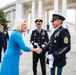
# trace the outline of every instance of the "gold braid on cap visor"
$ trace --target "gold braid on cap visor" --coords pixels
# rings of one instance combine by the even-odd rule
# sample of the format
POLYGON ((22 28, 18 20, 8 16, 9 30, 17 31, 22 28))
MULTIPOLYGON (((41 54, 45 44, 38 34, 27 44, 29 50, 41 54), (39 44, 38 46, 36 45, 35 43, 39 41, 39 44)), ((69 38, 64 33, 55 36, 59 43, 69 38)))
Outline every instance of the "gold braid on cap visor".
POLYGON ((36 22, 36 24, 42 24, 42 22, 36 22))

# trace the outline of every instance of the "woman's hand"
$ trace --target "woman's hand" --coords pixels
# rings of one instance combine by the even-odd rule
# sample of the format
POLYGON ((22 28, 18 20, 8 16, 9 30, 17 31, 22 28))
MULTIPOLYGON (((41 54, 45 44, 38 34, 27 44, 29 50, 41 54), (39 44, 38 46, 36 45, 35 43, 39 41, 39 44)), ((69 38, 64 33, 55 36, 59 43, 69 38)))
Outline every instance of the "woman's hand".
POLYGON ((40 54, 42 51, 42 49, 40 48, 36 48, 35 52, 38 54, 40 54))
POLYGON ((29 51, 33 52, 37 52, 35 53, 39 54, 43 51, 42 50, 41 48, 31 48, 32 49, 29 51))

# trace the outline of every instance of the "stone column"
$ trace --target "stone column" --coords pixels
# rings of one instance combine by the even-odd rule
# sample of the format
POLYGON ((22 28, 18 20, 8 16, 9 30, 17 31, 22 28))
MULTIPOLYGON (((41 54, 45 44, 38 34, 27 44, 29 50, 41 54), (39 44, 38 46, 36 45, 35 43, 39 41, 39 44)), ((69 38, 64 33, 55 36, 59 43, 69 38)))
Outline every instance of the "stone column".
POLYGON ((75 33, 76 31, 76 7, 75 9, 75 33))
POLYGON ((23 19, 23 4, 18 2, 16 4, 16 17, 15 22, 17 22, 19 20, 23 19))
POLYGON ((58 14, 58 0, 54 0, 54 13, 57 14, 58 14))
POLYGON ((62 14, 65 18, 65 20, 63 24, 64 27, 66 27, 66 17, 67 5, 67 0, 62 0, 62 14))
POLYGON ((47 11, 45 11, 45 28, 44 26, 45 30, 47 30, 46 26, 47 22, 47 11))
POLYGON ((35 0, 32 0, 32 8, 31 19, 31 30, 35 29, 35 0))
POLYGON ((38 0, 38 18, 42 19, 42 0, 38 0))
POLYGON ((62 10, 61 6, 58 10, 59 13, 58 14, 62 15, 62 10))
POLYGON ((49 11, 47 11, 47 22, 46 27, 47 31, 50 31, 50 27, 49 20, 49 11))
POLYGON ((28 22, 27 20, 28 24, 27 22, 28 26, 27 24, 27 29, 30 29, 30 23, 31 25, 30 20, 31 16, 30 18, 30 13, 28 13, 28 22))
POLYGON ((49 11, 47 11, 47 24, 49 24, 49 11))
POLYGON ((12 30, 13 26, 13 11, 11 11, 10 14, 11 25, 10 27, 12 30))
POLYGON ((42 24, 42 28, 45 29, 45 11, 43 9, 42 17, 43 23, 42 24))

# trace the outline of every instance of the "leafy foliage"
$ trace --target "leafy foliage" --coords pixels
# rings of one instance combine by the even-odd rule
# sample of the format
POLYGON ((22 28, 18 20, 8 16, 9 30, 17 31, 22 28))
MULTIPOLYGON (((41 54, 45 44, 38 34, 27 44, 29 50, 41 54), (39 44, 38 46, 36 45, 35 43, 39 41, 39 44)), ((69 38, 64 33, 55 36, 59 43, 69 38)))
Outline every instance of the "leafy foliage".
POLYGON ((2 9, 0 9, 0 24, 3 25, 4 29, 7 30, 8 30, 8 26, 7 25, 8 21, 6 20, 5 15, 2 9))

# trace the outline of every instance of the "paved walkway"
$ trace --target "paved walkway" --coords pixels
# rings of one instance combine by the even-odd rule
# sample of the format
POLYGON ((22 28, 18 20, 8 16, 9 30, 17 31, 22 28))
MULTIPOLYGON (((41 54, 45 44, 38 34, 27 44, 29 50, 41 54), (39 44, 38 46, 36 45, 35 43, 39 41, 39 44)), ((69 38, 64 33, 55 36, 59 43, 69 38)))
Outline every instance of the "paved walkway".
MULTIPOLYGON (((33 75, 32 70, 32 52, 23 52, 23 53, 20 58, 20 75, 33 75)), ((71 50, 67 55, 67 64, 63 69, 63 74, 61 75, 76 75, 76 49, 75 45, 76 45, 75 43, 74 48, 72 48, 72 52, 71 50)), ((38 71, 38 75, 43 75, 41 73, 41 69, 39 61, 38 64, 38 69, 37 67, 38 71)), ((27 42, 27 45, 32 46, 28 40, 29 40, 29 36, 28 34, 28 39, 27 37, 23 37, 27 39, 25 41, 27 42)), ((46 63, 46 65, 47 69, 46 67, 47 75, 50 75, 49 68, 49 67, 46 63)), ((76 43, 76 41, 74 42, 76 43)), ((73 44, 72 43, 72 45, 73 45, 73 44)))
MULTIPOLYGON (((20 62, 20 75, 33 75, 32 72, 32 52, 26 53, 28 52, 23 52, 23 55, 21 55, 20 62)), ((76 52, 74 51, 70 51, 67 55, 67 64, 64 68, 63 70, 63 74, 61 75, 76 75, 76 52)), ((38 75, 42 75, 41 72, 40 62, 39 64, 38 62, 38 75)), ((47 66, 46 64, 47 68, 46 71, 47 69, 47 75, 50 75, 49 68, 48 64, 47 66)))

